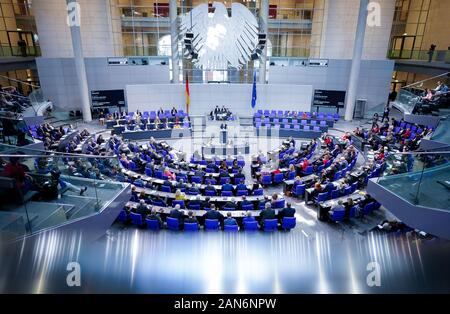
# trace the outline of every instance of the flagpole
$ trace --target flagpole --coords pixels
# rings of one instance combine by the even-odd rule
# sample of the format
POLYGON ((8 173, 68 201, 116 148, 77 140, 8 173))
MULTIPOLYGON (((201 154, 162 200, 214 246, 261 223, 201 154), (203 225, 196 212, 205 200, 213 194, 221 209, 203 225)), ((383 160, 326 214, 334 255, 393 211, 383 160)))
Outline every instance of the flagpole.
POLYGON ((190 97, 189 84, 188 73, 186 73, 186 85, 185 90, 186 106, 186 112, 188 116, 189 114, 190 97))

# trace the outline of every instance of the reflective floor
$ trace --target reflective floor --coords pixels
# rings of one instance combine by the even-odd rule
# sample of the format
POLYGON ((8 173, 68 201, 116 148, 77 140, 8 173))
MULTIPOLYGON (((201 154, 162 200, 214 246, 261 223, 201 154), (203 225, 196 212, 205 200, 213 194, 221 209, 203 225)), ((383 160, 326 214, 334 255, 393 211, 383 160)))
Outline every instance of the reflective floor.
POLYGON ((193 234, 164 231, 156 233, 131 227, 125 229, 113 227, 106 236, 89 245, 81 243, 84 236, 53 233, 35 243, 25 243, 12 252, 0 252, 0 292, 55 293, 216 293, 351 293, 450 292, 450 242, 438 241, 418 241, 401 237, 390 237, 370 233, 366 235, 338 234, 320 232, 307 234, 298 229, 290 233, 278 232, 271 234, 257 233, 253 234, 245 233, 234 234, 201 232, 193 234), (68 263, 77 261, 80 266, 81 287, 69 287, 65 281, 70 272, 66 270, 68 263), (379 281, 380 285, 371 287, 367 284, 379 281))

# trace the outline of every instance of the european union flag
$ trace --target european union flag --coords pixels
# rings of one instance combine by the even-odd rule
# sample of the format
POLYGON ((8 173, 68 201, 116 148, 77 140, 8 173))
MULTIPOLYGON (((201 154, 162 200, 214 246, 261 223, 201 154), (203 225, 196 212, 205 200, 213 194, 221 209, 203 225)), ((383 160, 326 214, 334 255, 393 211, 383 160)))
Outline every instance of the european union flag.
POLYGON ((256 105, 257 96, 256 83, 256 71, 254 71, 253 79, 253 83, 252 98, 252 102, 251 104, 253 109, 256 105))

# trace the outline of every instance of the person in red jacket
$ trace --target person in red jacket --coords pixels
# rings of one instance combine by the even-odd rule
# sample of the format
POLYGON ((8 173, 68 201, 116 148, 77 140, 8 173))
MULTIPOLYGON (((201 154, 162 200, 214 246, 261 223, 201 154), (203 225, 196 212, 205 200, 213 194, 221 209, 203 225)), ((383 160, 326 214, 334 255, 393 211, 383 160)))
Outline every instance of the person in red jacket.
POLYGON ((408 139, 410 137, 411 133, 410 129, 408 129, 410 128, 406 129, 402 136, 404 139, 408 139))
POLYGON ((302 163, 302 167, 303 171, 307 171, 306 170, 309 165, 309 161, 305 158, 302 163))

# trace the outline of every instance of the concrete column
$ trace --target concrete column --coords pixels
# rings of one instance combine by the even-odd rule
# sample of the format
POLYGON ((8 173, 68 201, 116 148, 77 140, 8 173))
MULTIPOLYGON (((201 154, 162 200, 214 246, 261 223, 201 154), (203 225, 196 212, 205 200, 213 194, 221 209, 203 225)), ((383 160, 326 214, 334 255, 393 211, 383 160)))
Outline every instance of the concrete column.
POLYGON ((367 17, 367 7, 370 0, 360 0, 360 5, 354 45, 352 62, 348 88, 347 91, 346 103, 345 116, 345 121, 350 121, 353 119, 353 115, 355 107, 356 95, 359 79, 361 63, 362 56, 364 45, 364 41, 366 25, 367 17))
POLYGON ((78 80, 80 104, 83 116, 84 122, 88 122, 92 121, 88 87, 87 78, 84 59, 83 52, 83 47, 81 37, 80 25, 81 19, 80 20, 81 12, 78 12, 81 8, 77 0, 66 0, 68 7, 68 21, 71 33, 72 43, 75 65, 77 80, 78 80))
POLYGON ((169 3, 170 26, 171 36, 171 52, 172 70, 173 78, 172 82, 175 84, 179 83, 179 60, 178 41, 179 33, 178 29, 177 8, 177 0, 170 0, 169 3))
MULTIPOLYGON (((268 26, 269 6, 269 0, 261 0, 260 17, 260 28, 259 32, 268 35, 268 26)), ((267 52, 267 41, 266 43, 266 44, 260 58, 259 73, 259 83, 261 84, 265 84, 266 82, 266 70, 267 52)), ((267 35, 267 40, 268 42, 268 37, 267 35)))

